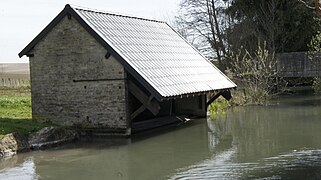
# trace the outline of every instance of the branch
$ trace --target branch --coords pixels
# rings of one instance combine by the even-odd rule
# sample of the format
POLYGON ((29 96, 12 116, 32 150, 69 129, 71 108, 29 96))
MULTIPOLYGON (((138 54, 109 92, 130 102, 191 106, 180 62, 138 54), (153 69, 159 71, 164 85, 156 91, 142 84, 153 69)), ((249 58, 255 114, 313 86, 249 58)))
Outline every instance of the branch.
POLYGON ((298 2, 300 2, 308 8, 311 9, 315 10, 317 8, 315 7, 310 5, 306 2, 303 0, 298 0, 298 2))

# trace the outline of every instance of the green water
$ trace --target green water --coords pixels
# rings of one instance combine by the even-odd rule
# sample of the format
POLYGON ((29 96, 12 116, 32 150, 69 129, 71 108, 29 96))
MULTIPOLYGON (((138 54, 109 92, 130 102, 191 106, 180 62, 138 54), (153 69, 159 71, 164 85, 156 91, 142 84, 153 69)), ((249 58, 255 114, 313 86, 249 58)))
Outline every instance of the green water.
POLYGON ((137 135, 131 139, 104 139, 80 142, 55 149, 21 154, 10 159, 0 161, 0 179, 75 179, 79 180, 86 179, 132 179, 143 180, 166 179, 321 179, 321 97, 310 95, 293 95, 281 97, 269 106, 263 107, 252 106, 246 107, 236 107, 230 110, 223 116, 215 120, 201 119, 163 130, 137 135))

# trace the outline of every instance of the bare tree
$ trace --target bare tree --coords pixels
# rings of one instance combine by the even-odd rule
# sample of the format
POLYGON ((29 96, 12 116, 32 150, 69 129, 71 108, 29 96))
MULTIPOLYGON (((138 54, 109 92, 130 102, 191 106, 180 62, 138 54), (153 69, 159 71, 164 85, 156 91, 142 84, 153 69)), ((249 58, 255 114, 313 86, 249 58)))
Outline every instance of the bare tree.
POLYGON ((250 53, 245 49, 240 49, 239 52, 231 54, 233 61, 231 61, 231 72, 234 80, 243 90, 244 103, 259 104, 265 104, 272 94, 276 94, 283 91, 286 86, 286 82, 279 76, 282 70, 283 69, 277 68, 278 64, 277 59, 274 52, 269 51, 266 47, 266 41, 263 44, 257 43, 257 51, 250 53))
POLYGON ((180 23, 185 25, 185 31, 188 31, 190 38, 192 44, 195 45, 202 52, 211 59, 217 59, 219 67, 222 69, 225 69, 223 60, 227 57, 227 50, 226 41, 224 36, 225 28, 224 23, 228 22, 225 18, 226 14, 223 13, 224 3, 220 0, 183 0, 180 5, 180 14, 177 18, 180 23), (204 48, 200 48, 200 44, 206 46, 201 46, 204 48), (208 43, 208 46, 204 45, 208 43))
POLYGON ((297 0, 300 2, 306 6, 306 7, 310 9, 315 10, 315 12, 320 18, 317 20, 321 21, 321 1, 319 0, 297 0))

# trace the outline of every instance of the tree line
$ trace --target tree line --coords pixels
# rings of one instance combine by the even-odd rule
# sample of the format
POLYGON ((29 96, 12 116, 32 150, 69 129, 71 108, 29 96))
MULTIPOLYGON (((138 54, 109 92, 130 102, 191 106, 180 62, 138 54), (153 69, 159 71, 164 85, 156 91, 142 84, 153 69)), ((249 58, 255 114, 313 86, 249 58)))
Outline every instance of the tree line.
POLYGON ((214 61, 223 72, 230 73, 231 78, 241 87, 243 87, 242 94, 244 100, 253 103, 263 103, 275 90, 285 86, 286 82, 276 76, 278 73, 275 54, 279 53, 290 52, 308 51, 311 50, 311 42, 320 34, 321 26, 321 9, 319 0, 181 0, 179 13, 175 20, 175 24, 177 31, 199 50, 209 59, 214 61))
POLYGON ((180 9, 179 14, 176 18, 176 26, 179 32, 185 37, 197 48, 209 58, 217 60, 220 68, 225 69, 227 65, 225 61, 231 53, 239 51, 242 47, 251 53, 257 50, 257 46, 258 42, 265 42, 267 50, 277 53, 288 52, 309 51, 308 44, 320 29, 321 21, 317 11, 314 4, 319 0, 224 0, 182 0, 180 4, 180 9))

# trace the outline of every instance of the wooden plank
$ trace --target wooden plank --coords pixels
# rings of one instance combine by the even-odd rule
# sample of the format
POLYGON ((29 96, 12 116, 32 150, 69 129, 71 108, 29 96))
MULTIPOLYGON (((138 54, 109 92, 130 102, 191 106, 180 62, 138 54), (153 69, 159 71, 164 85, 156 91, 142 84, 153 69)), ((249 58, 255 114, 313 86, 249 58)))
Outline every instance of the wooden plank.
POLYGON ((151 113, 156 116, 159 112, 160 108, 160 106, 157 100, 152 96, 148 97, 137 85, 130 81, 128 81, 128 86, 129 92, 135 96, 151 113))
POLYGON ((155 128, 159 128, 164 126, 168 126, 168 125, 181 123, 181 122, 177 117, 171 116, 166 116, 168 117, 163 117, 152 119, 147 120, 138 122, 134 122, 132 126, 132 132, 133 134, 148 130, 154 129, 155 128))
POLYGON ((134 119, 136 117, 146 109, 147 108, 143 105, 139 107, 136 111, 131 114, 131 119, 134 119))

